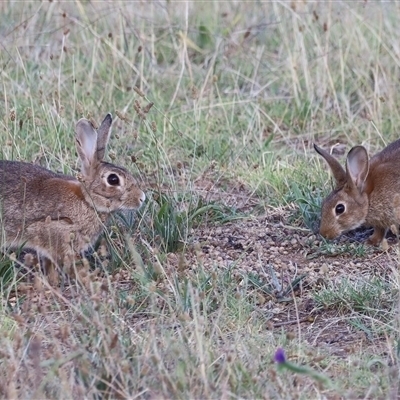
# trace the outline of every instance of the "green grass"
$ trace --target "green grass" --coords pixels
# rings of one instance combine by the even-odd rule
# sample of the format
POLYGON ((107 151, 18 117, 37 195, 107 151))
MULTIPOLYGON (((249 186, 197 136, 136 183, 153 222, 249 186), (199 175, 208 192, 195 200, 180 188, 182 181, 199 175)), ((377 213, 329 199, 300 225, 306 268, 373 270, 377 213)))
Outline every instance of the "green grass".
POLYGON ((390 316, 390 311, 394 308, 398 295, 398 291, 394 289, 393 282, 387 282, 381 277, 374 277, 368 280, 364 279, 360 279, 353 282, 348 279, 343 279, 339 284, 332 284, 317 292, 314 297, 318 306, 322 306, 325 309, 333 308, 346 314, 353 311, 357 313, 381 319, 387 322, 393 318, 393 315, 390 316))
MULTIPOLYGON (((228 225, 264 214, 285 212, 272 231, 289 226, 303 235, 302 252, 319 266, 337 256, 370 261, 376 254, 362 244, 330 243, 305 235, 318 229, 320 204, 332 187, 327 166, 311 147, 314 142, 327 149, 340 143, 341 160, 352 145, 364 144, 372 154, 399 136, 400 116, 398 37, 400 21, 396 4, 372 2, 220 2, 114 2, 6 1, 0 4, 0 102, 0 158, 31 161, 63 173, 74 174, 79 168, 73 136, 75 122, 83 116, 99 122, 108 111, 115 116, 108 159, 131 170, 148 196, 141 212, 116 215, 88 258, 90 265, 81 265, 76 280, 65 279, 61 288, 53 288, 34 266, 27 267, 17 254, 0 254, 0 288, 2 295, 0 349, 0 394, 6 398, 319 398, 387 398, 397 388, 398 372, 398 254, 392 254, 387 272, 374 278, 338 267, 343 279, 329 281, 328 287, 312 290, 312 273, 303 275, 297 253, 284 256, 283 265, 295 268, 283 271, 270 267, 268 283, 229 260, 223 267, 217 257, 205 266, 202 245, 192 240, 195 232, 228 225), (284 347, 291 362, 308 366, 332 379, 332 386, 320 384, 311 377, 277 369, 272 360, 277 347, 284 347), (314 337, 322 337, 330 326, 334 332, 340 322, 354 337, 363 332, 376 346, 358 340, 337 342, 340 350, 352 347, 352 352, 338 354, 334 346, 311 344, 314 337), (325 323, 274 325, 276 321, 304 319, 302 306, 311 299, 317 309, 326 308, 325 323)), ((262 259, 261 265, 282 265, 262 259)), ((234 233, 245 239, 246 231, 234 233)))

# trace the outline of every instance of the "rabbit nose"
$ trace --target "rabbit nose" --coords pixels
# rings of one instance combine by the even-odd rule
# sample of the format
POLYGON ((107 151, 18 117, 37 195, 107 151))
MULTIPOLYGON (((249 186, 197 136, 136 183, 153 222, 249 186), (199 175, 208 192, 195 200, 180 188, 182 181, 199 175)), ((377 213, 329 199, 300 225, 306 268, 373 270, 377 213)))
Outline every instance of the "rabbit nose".
POLYGON ((140 195, 139 201, 141 205, 143 204, 146 198, 145 193, 143 192, 141 192, 141 197, 140 195))

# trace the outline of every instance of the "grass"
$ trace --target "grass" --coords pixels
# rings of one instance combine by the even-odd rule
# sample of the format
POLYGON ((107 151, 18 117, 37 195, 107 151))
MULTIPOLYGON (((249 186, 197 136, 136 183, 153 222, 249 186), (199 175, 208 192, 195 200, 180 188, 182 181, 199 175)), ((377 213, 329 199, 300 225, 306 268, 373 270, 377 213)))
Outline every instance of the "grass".
POLYGON ((398 385, 398 248, 393 248, 385 260, 362 244, 343 242, 327 243, 316 236, 321 202, 332 186, 325 162, 312 149, 313 141, 325 148, 335 147, 341 159, 352 145, 364 144, 372 154, 396 138, 400 127, 398 87, 399 63, 398 51, 399 21, 396 4, 369 2, 208 2, 206 7, 198 2, 54 2, 5 1, 0 4, 1 67, 0 158, 31 161, 63 173, 74 174, 78 169, 73 137, 74 123, 83 116, 98 122, 110 111, 115 119, 107 158, 135 173, 148 198, 141 212, 115 214, 107 231, 79 267, 76 280, 66 280, 61 287, 50 286, 46 277, 21 254, 0 253, 1 328, 0 394, 6 398, 239 398, 395 398, 398 385), (329 377, 331 384, 322 384, 312 376, 277 369, 272 360, 278 347, 283 347, 290 361, 329 377), (241 230, 243 221, 255 221, 267 214, 269 222, 258 231, 265 240, 259 249, 249 232, 241 230), (230 248, 242 252, 236 260, 227 256, 230 248), (276 247, 275 259, 262 255, 271 247, 276 247), (262 277, 248 269, 265 265, 262 277), (300 244, 286 251, 282 241, 300 244), (330 336, 337 332, 347 333, 335 341, 330 336), (252 254, 258 251, 259 263, 253 264, 252 254))
MULTIPOLYGON (((352 311, 369 316, 376 317, 378 314, 389 315, 394 306, 398 296, 397 290, 394 290, 394 285, 390 282, 386 282, 381 278, 374 277, 368 280, 364 279, 360 279, 353 282, 347 279, 343 279, 339 284, 329 286, 317 292, 314 297, 317 304, 327 309, 331 307, 345 313, 352 312, 352 311)), ((382 319, 387 322, 393 319, 393 315, 382 319)))

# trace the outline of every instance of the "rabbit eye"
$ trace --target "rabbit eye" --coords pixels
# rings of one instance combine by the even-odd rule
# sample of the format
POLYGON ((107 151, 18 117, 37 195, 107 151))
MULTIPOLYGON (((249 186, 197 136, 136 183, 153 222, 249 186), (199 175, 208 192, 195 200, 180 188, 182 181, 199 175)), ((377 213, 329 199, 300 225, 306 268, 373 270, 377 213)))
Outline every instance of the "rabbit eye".
POLYGON ((114 174, 110 174, 107 178, 107 182, 112 186, 114 186, 119 185, 120 181, 118 175, 114 174))
POLYGON ((344 205, 340 203, 341 204, 337 204, 335 208, 336 215, 340 215, 341 214, 345 211, 345 207, 344 205))

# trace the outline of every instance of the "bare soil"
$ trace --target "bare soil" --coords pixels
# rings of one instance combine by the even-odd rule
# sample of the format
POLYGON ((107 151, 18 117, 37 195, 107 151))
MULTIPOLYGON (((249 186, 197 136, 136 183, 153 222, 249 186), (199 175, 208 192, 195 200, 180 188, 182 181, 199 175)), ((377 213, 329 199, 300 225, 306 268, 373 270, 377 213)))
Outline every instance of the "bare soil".
MULTIPOLYGON (((366 247, 364 256, 351 255, 348 250, 342 254, 328 253, 317 235, 305 228, 287 225, 290 210, 278 210, 274 209, 264 215, 235 221, 218 226, 199 227, 194 230, 191 239, 197 255, 193 256, 193 265, 200 260, 204 267, 225 271, 229 268, 238 278, 238 285, 242 284, 248 274, 256 275, 267 287, 272 288, 272 294, 267 294, 262 289, 254 287, 258 297, 258 313, 267 320, 266 329, 282 331, 290 337, 299 335, 311 345, 319 347, 330 354, 345 356, 350 352, 359 350, 360 346, 369 345, 374 346, 374 352, 380 352, 378 342, 368 343, 368 339, 362 331, 354 329, 349 323, 348 318, 337 310, 329 310, 317 307, 313 300, 312 293, 330 282, 337 282, 344 278, 349 279, 357 279, 364 274, 366 277, 377 276, 384 278, 393 268, 397 268, 396 257, 397 247, 393 237, 388 238, 389 245, 387 250, 366 247), (304 277, 287 296, 281 297, 282 291, 290 286, 291 282, 304 274, 304 277)), ((372 232, 368 229, 362 228, 343 237, 339 240, 340 245, 358 246, 358 240, 363 240, 372 232)))

